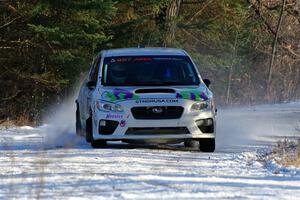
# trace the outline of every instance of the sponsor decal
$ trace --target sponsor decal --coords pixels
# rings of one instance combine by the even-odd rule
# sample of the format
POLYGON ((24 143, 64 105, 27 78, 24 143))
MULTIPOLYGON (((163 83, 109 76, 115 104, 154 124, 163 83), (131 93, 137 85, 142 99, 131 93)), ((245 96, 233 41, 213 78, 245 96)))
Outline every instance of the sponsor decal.
POLYGON ((126 121, 125 120, 121 120, 120 125, 120 127, 125 127, 126 125, 126 121))
POLYGON ((151 61, 154 59, 150 57, 133 57, 135 58, 131 57, 117 57, 119 58, 114 59, 116 58, 112 58, 110 61, 111 63, 118 62, 120 63, 125 62, 139 61, 143 61, 148 62, 146 61, 151 61))
POLYGON ((135 60, 133 61, 152 61, 152 58, 148 57, 138 57, 133 59, 135 60))
POLYGON ((178 101, 178 99, 140 99, 136 100, 136 102, 137 104, 142 103, 177 103, 178 101))
POLYGON ((181 61, 185 59, 177 58, 164 57, 158 58, 160 57, 156 58, 152 58, 155 60, 170 60, 181 61))
POLYGON ((118 62, 127 62, 131 61, 131 58, 130 57, 126 58, 128 57, 120 57, 115 60, 118 62))
POLYGON ((179 99, 184 99, 196 101, 208 100, 208 99, 207 95, 203 92, 196 90, 185 90, 187 91, 183 91, 176 93, 176 98, 179 99))
POLYGON ((117 89, 115 89, 111 91, 106 91, 102 93, 102 97, 103 97, 110 100, 112 102, 128 100, 135 100, 139 99, 139 96, 135 94, 131 91, 130 90, 115 88, 117 89))
POLYGON ((123 117, 123 115, 115 114, 107 114, 106 117, 106 119, 122 119, 123 117))

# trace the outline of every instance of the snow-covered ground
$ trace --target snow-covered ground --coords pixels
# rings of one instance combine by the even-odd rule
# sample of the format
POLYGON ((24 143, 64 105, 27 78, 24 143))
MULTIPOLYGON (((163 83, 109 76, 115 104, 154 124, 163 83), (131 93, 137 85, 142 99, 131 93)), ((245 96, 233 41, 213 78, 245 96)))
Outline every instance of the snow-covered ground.
POLYGON ((51 119, 52 123, 37 128, 25 127, 8 128, 0 127, 0 199, 142 199, 237 199, 300 199, 300 170, 281 168, 271 161, 267 162, 260 161, 261 152, 271 148, 274 141, 286 136, 300 137, 296 134, 295 127, 300 125, 300 103, 258 106, 245 108, 238 108, 219 110, 218 116, 217 139, 217 149, 215 153, 204 153, 194 150, 186 149, 181 145, 162 146, 144 145, 140 146, 136 145, 122 144, 114 142, 107 149, 93 149, 81 138, 76 138, 73 129, 74 122, 72 108, 66 110, 62 109, 51 119))

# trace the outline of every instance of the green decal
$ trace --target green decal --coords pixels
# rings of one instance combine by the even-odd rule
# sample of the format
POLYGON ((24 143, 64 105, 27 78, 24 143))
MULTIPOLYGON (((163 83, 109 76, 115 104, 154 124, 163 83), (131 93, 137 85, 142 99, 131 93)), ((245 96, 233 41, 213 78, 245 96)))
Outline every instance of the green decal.
POLYGON ((187 91, 183 91, 176 93, 176 98, 180 99, 184 99, 191 100, 195 101, 208 100, 208 99, 207 95, 203 92, 196 90, 185 90, 187 91))
POLYGON ((128 90, 122 89, 114 89, 112 92, 108 91, 104 93, 106 93, 106 97, 110 99, 110 101, 115 102, 115 101, 130 100, 135 100, 139 99, 139 96, 128 90))

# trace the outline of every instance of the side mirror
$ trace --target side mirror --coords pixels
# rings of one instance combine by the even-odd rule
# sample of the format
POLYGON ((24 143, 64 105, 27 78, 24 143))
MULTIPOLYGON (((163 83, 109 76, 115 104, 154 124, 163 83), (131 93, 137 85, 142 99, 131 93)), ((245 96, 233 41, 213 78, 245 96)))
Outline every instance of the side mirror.
POLYGON ((212 82, 208 79, 203 79, 203 81, 208 88, 209 88, 209 87, 211 83, 212 82))
POLYGON ((88 81, 87 84, 87 86, 90 90, 95 89, 96 85, 96 82, 94 81, 88 81))

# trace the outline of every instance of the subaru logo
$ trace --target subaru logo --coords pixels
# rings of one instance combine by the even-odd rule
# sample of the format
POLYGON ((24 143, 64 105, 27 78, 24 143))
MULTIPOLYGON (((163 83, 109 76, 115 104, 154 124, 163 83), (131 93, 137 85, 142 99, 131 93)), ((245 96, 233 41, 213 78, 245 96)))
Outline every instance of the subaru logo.
POLYGON ((163 112, 163 109, 160 107, 156 107, 152 109, 152 112, 158 114, 163 112))

